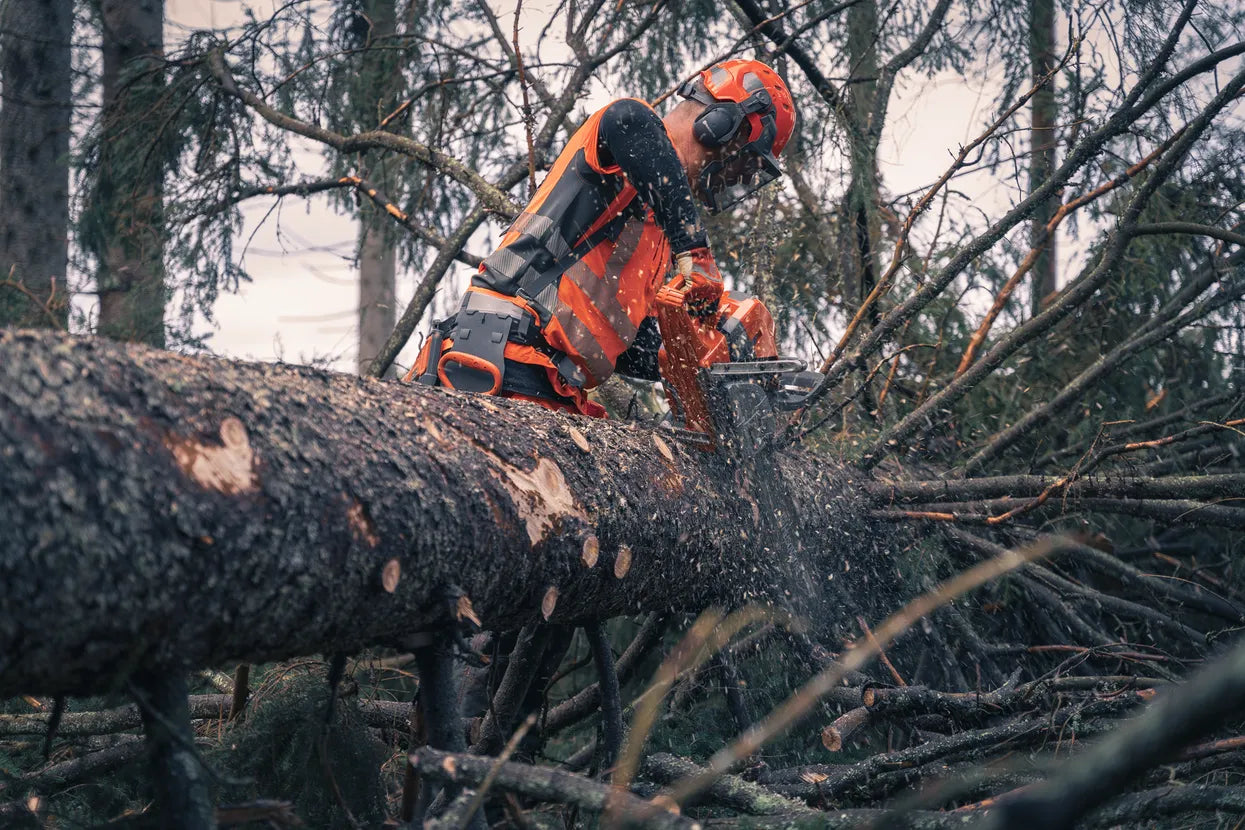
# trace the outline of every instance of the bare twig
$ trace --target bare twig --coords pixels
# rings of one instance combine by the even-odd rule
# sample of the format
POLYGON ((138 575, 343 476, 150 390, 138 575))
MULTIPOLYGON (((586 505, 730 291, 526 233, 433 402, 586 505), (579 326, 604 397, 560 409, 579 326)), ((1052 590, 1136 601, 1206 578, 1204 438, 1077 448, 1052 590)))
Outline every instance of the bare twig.
POLYGON ((471 820, 482 805, 484 800, 497 777, 503 764, 507 762, 524 737, 537 721, 537 715, 533 713, 527 717, 510 738, 479 785, 474 795, 460 820, 457 830, 466 830, 470 826, 471 820))
MULTIPOLYGON (((445 251, 451 242, 433 229, 424 227, 415 223, 407 212, 402 210, 372 183, 357 176, 344 176, 337 180, 342 186, 351 186, 369 199, 403 227, 410 231, 419 238, 439 249, 445 251)), ((461 244, 454 250, 453 259, 474 268, 478 268, 483 258, 461 250, 461 244)))
POLYGON ((56 284, 55 279, 51 280, 51 287, 49 295, 45 298, 41 298, 19 280, 14 278, 16 264, 10 267, 8 278, 0 280, 0 288, 9 288, 25 296, 32 306, 39 309, 47 319, 51 327, 64 331, 67 327, 57 314, 57 307, 62 302, 57 299, 56 284))
MULTIPOLYGON (((598 812, 604 811, 608 802, 618 799, 623 809, 630 813, 649 807, 649 803, 627 792, 620 793, 610 786, 577 775, 546 767, 536 767, 509 761, 499 765, 493 784, 495 789, 515 792, 545 801, 578 805, 582 809, 598 812)), ((411 754, 408 760, 426 776, 473 787, 481 782, 493 767, 492 759, 466 754, 452 754, 424 748, 411 754)), ((696 822, 659 808, 648 816, 651 826, 673 830, 691 830, 696 822)))
POLYGON ((877 641, 874 635, 863 616, 857 616, 857 621, 869 642, 872 648, 876 649, 879 660, 887 669, 895 680, 898 685, 902 687, 908 685, 891 662, 885 653, 884 649, 877 641))

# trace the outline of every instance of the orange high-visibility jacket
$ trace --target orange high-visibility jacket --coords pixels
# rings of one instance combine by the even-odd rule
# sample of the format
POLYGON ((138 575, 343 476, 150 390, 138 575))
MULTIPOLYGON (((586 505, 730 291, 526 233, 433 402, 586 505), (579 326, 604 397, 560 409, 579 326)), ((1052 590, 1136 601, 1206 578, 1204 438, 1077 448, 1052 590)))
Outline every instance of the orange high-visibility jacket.
MULTIPOLYGON (((595 235, 601 240, 562 271, 562 278, 534 298, 539 306, 551 312, 542 333, 550 347, 567 354, 586 376, 585 389, 597 386, 613 372, 618 356, 630 346, 672 264, 670 246, 651 209, 643 205, 616 165, 604 166, 598 158, 598 128, 606 106, 589 118, 572 137, 531 201, 502 238, 499 248, 484 260, 470 290, 488 290, 527 305, 514 297, 528 270, 548 268, 595 235)), ((547 356, 534 349, 509 344, 506 358, 553 367, 547 356)), ((577 398, 572 389, 552 372, 555 391, 577 398)))

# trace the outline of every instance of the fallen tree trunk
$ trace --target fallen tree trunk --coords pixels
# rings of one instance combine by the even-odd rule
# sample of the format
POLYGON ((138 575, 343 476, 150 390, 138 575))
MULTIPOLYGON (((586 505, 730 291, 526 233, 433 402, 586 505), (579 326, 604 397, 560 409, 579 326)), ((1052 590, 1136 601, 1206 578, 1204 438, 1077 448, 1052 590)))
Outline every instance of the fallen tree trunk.
POLYGON ((451 620, 458 595, 467 596, 486 628, 507 628, 542 618, 574 623, 642 610, 692 609, 777 595, 808 596, 823 556, 858 561, 884 543, 842 472, 812 458, 791 455, 767 470, 728 462, 628 425, 553 414, 534 406, 288 366, 243 363, 44 333, 0 331, 0 583, 0 693, 78 693, 116 687, 137 669, 265 660, 390 643, 451 620))

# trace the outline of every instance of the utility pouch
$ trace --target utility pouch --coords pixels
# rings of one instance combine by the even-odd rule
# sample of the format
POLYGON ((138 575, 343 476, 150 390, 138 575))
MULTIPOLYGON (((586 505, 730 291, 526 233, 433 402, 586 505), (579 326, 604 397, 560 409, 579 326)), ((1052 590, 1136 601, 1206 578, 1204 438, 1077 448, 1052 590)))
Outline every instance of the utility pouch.
POLYGON ((450 351, 442 354, 436 364, 438 377, 443 385, 462 391, 497 395, 501 391, 505 368, 504 350, 508 341, 522 342, 533 335, 527 312, 508 300, 481 291, 468 291, 462 306, 453 320, 453 328, 449 335, 453 342, 450 351))
POLYGON ((437 369, 439 378, 445 386, 461 391, 489 394, 496 394, 501 390, 505 364, 504 351, 515 316, 477 309, 465 308, 458 312, 452 350, 439 358, 437 369))

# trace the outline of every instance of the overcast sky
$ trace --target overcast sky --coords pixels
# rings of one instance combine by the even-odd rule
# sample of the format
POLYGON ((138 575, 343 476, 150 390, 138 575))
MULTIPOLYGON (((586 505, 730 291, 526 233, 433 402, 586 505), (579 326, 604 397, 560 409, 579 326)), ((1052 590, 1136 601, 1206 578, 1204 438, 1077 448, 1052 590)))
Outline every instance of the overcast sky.
MULTIPOLYGON (((245 267, 255 280, 235 295, 222 295, 215 306, 216 326, 203 325, 214 351, 225 356, 295 362, 329 358, 333 367, 345 372, 353 371, 356 335, 357 273, 353 260, 357 227, 351 217, 332 212, 323 198, 308 200, 288 198, 277 212, 270 212, 273 200, 254 200, 243 209, 247 218, 245 267)), ((895 93, 881 149, 881 167, 886 191, 900 194, 930 183, 948 166, 960 144, 972 139, 980 130, 993 98, 993 89, 976 88, 958 75, 948 73, 931 79, 907 80, 895 93)), ((221 0, 167 0, 168 38, 171 44, 196 28, 233 26, 241 21, 242 2, 221 0)), ((1005 203, 1010 198, 987 177, 956 181, 956 186, 978 204, 1005 203)), ((558 4, 552 0, 528 0, 522 4, 521 33, 534 38, 558 4)), ((299 156, 307 178, 314 178, 324 170, 322 157, 314 147, 299 156)), ((585 104, 591 108, 630 91, 593 85, 585 104)), ((398 309, 403 308, 414 290, 417 274, 398 274, 398 309)), ((444 290, 459 293, 471 275, 467 267, 457 263, 444 290)), ((469 244, 469 249, 486 254, 497 229, 487 225, 469 244)), ((502 16, 503 29, 509 32, 513 3, 492 0, 491 4, 502 16)), ((414 358, 411 346, 398 359, 405 366, 414 358)), ((265 9, 272 4, 266 0, 252 6, 265 9)))

